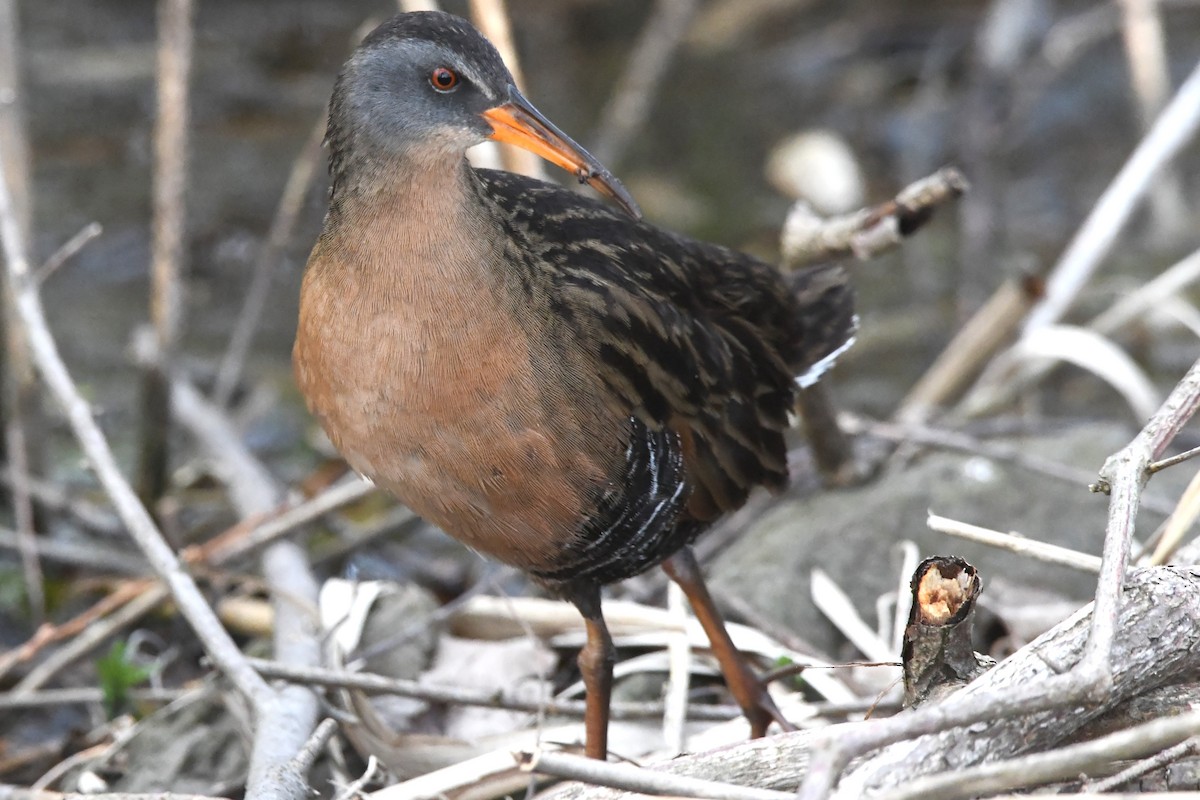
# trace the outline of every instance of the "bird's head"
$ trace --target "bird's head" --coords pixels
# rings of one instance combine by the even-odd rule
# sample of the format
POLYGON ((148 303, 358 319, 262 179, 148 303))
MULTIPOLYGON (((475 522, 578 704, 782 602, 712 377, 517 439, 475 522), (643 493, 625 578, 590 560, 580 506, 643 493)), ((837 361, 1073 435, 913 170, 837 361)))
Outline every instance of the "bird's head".
POLYGON ((330 142, 338 159, 338 148, 368 147, 377 152, 401 153, 410 158, 460 158, 467 148, 487 139, 510 143, 532 152, 566 170, 623 206, 632 216, 641 217, 637 205, 619 181, 590 154, 561 131, 523 97, 495 47, 467 21, 444 12, 415 12, 397 15, 370 33, 345 65, 337 81, 330 107, 330 142))

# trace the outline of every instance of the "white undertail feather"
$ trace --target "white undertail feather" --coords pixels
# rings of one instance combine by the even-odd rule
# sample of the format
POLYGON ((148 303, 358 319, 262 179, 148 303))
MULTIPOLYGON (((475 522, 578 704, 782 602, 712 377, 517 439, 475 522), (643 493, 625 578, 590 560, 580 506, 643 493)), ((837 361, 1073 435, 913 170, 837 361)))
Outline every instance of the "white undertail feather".
POLYGON ((852 333, 844 343, 816 362, 802 374, 796 376, 795 381, 801 389, 806 389, 816 384, 826 371, 831 368, 839 357, 854 345, 856 338, 853 332, 857 331, 859 324, 859 319, 856 313, 853 319, 852 328, 852 333))

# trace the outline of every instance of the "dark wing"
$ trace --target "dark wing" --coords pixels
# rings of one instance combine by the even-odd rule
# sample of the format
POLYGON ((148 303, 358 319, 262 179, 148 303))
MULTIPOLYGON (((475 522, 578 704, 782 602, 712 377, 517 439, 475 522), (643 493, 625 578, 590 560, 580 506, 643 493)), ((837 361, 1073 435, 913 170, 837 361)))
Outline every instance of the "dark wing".
MULTIPOLYGON (((691 240, 631 219, 606 206, 552 185, 513 174, 480 170, 481 187, 512 224, 509 233, 533 254, 526 267, 546 274, 528 276, 530 286, 544 287, 552 316, 574 342, 585 342, 606 385, 650 431, 666 428, 678 436, 691 493, 686 507, 689 515, 700 521, 741 506, 754 486, 781 487, 788 477, 783 433, 794 398, 795 378, 834 347, 813 344, 813 334, 838 328, 825 318, 816 323, 803 312, 797 293, 811 303, 845 295, 845 281, 801 279, 796 286, 772 266, 727 248, 691 240)), ((845 316, 847 336, 852 312, 848 307, 831 316, 845 316)))

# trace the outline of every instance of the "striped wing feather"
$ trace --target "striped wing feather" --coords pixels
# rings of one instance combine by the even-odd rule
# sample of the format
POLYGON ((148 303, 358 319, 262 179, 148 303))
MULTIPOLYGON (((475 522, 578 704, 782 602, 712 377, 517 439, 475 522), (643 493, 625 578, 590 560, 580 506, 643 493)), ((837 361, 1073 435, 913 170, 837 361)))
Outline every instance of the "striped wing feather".
POLYGON ((783 433, 794 396, 794 375, 804 368, 803 322, 796 290, 774 267, 726 248, 694 241, 630 219, 601 204, 574 195, 564 203, 564 189, 508 173, 478 171, 484 190, 509 217, 512 236, 522 239, 532 274, 527 277, 531 292, 543 291, 554 319, 588 348, 597 372, 615 399, 650 430, 669 429, 678 436, 690 492, 685 513, 695 520, 707 520, 743 504, 754 486, 781 487, 788 477, 783 433))

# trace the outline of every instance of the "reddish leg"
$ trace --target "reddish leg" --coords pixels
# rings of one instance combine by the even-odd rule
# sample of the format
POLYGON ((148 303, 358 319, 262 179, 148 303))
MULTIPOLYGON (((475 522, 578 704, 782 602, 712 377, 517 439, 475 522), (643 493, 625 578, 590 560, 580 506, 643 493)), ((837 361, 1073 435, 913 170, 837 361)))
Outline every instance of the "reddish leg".
POLYGON ((773 720, 787 732, 796 729, 783 717, 763 684, 751 669, 746 660, 734 645, 726 629, 725 624, 708 591, 691 547, 685 547, 663 563, 663 569, 684 591, 710 641, 713 653, 717 660, 731 692, 750 723, 752 739, 762 737, 773 720))
POLYGON ((603 760, 607 759, 607 742, 615 650, 601 612, 600 593, 598 586, 590 585, 573 589, 568 595, 584 618, 587 636, 586 644, 579 653, 577 661, 586 689, 585 727, 586 733, 585 753, 589 757, 603 760))

